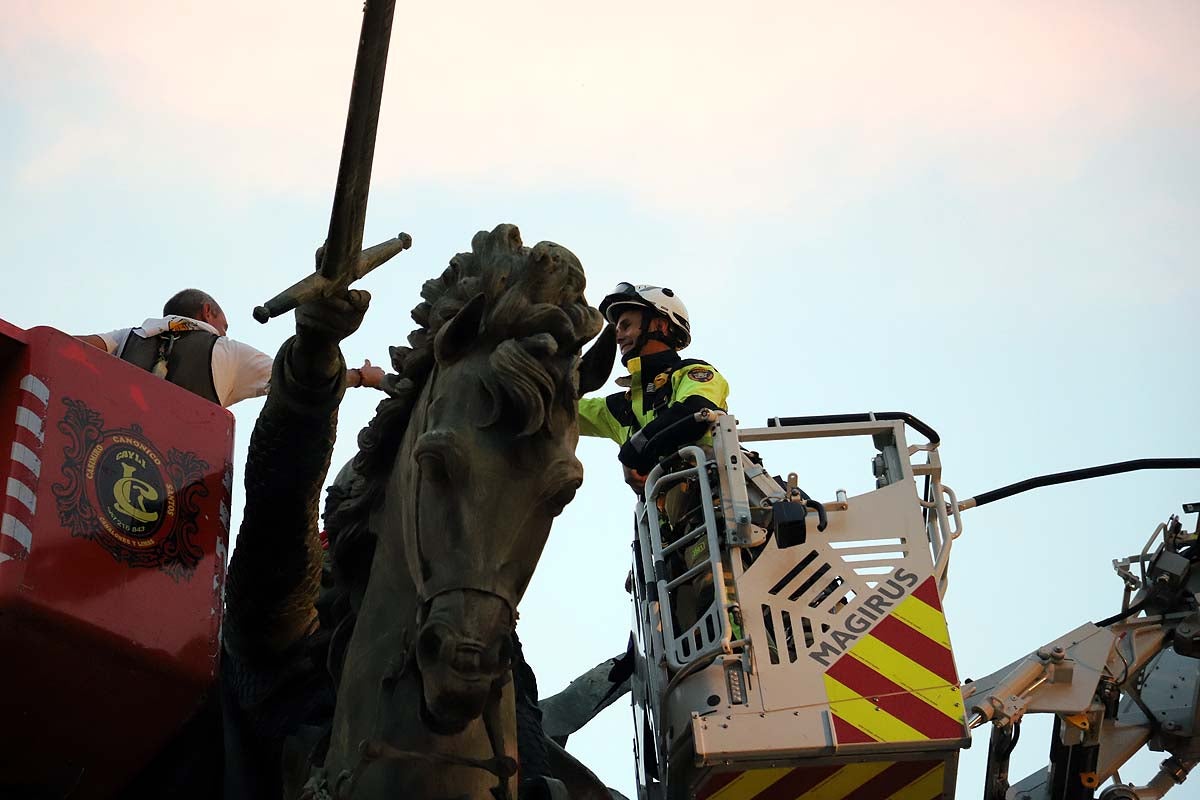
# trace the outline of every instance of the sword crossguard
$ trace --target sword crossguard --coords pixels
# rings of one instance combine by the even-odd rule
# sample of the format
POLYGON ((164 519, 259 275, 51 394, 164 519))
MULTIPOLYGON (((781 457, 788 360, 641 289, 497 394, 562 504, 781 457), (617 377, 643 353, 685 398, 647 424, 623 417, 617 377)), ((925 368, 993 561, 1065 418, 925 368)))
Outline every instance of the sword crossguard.
POLYGON ((264 324, 271 319, 294 309, 301 304, 338 293, 403 251, 411 247, 412 239, 409 234, 401 232, 398 236, 362 251, 348 268, 338 269, 339 279, 330 279, 321 274, 322 248, 317 251, 317 270, 253 310, 254 319, 264 324))

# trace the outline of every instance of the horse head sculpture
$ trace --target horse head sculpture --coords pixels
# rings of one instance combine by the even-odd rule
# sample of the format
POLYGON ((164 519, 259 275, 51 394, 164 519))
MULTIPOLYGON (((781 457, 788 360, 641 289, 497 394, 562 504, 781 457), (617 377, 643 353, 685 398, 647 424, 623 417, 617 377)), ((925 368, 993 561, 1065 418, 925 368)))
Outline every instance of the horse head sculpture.
POLYGON ((359 437, 360 453, 332 491, 327 517, 337 584, 343 590, 330 661, 343 662, 328 767, 350 769, 364 796, 375 796, 369 785, 419 796, 469 796, 496 779, 466 765, 439 770, 436 778, 414 776, 406 758, 449 764, 512 752, 510 664, 516 610, 545 544, 552 523, 582 483, 583 469, 574 454, 578 439, 576 408, 580 393, 603 385, 613 361, 611 344, 580 357, 582 346, 602 328, 602 316, 584 300, 585 275, 577 258, 565 248, 547 241, 526 249, 515 226, 503 225, 474 237, 471 252, 456 255, 441 277, 427 282, 412 317, 421 327, 409 336, 409 346, 391 349, 396 374, 374 419, 359 437), (394 764, 364 769, 363 758, 393 758, 394 764), (341 631, 353 626, 348 646, 341 631))

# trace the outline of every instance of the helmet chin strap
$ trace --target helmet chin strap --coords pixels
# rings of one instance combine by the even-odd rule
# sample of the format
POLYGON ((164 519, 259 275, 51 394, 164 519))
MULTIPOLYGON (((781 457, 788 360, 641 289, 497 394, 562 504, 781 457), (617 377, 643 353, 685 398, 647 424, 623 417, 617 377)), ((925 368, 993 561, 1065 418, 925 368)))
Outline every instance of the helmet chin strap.
POLYGON ((649 341, 659 341, 674 350, 674 346, 668 335, 651 330, 651 321, 662 317, 648 309, 642 309, 642 325, 640 333, 633 346, 628 353, 621 356, 621 363, 627 366, 629 361, 640 356, 643 349, 649 341))

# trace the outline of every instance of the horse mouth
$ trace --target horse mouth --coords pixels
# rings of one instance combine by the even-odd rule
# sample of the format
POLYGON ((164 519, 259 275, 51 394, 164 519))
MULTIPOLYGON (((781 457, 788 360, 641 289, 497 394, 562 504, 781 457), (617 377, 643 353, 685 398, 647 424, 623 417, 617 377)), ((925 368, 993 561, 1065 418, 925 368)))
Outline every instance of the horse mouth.
POLYGON ((444 733, 459 732, 483 713, 489 701, 497 697, 500 688, 507 679, 514 651, 512 627, 513 617, 510 605, 501 596, 473 590, 455 590, 441 593, 431 601, 420 623, 415 642, 416 660, 422 687, 422 714, 431 728, 444 733))
POLYGON ((488 701, 493 697, 508 668, 507 640, 488 649, 475 640, 464 638, 439 625, 432 625, 423 630, 418 639, 417 663, 421 674, 422 692, 421 715, 426 725, 441 736, 459 733, 473 720, 481 716, 488 701))
POLYGON ((448 671, 454 678, 458 682, 474 686, 484 684, 486 680, 489 684, 494 677, 477 671, 470 673, 463 672, 453 667, 449 667, 448 671))
POLYGON ((464 675, 451 667, 429 673, 422 673, 421 716, 429 728, 440 735, 449 735, 461 732, 469 723, 482 715, 488 703, 498 696, 499 679, 482 673, 476 673, 464 675))

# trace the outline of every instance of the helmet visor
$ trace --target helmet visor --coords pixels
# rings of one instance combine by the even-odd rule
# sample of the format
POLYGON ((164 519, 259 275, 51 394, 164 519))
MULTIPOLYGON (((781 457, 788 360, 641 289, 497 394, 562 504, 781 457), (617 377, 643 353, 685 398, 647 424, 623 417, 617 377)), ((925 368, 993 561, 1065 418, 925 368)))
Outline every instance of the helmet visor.
POLYGON ((600 304, 599 309, 608 321, 615 323, 619 313, 618 308, 632 306, 647 306, 646 302, 640 297, 635 286, 627 282, 621 282, 606 296, 600 304))

